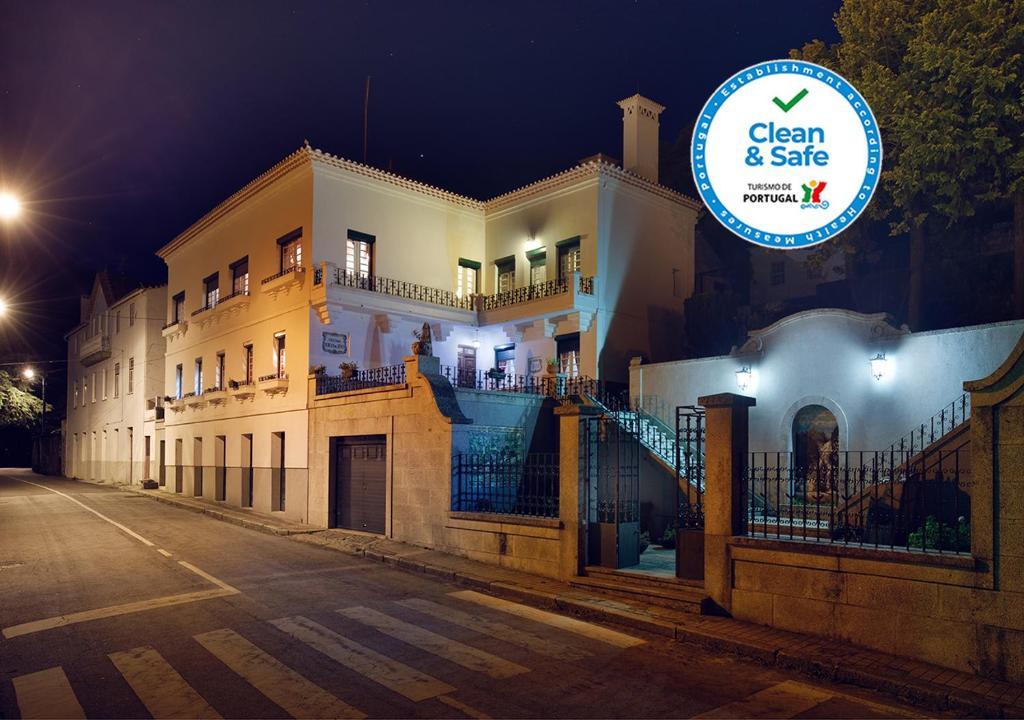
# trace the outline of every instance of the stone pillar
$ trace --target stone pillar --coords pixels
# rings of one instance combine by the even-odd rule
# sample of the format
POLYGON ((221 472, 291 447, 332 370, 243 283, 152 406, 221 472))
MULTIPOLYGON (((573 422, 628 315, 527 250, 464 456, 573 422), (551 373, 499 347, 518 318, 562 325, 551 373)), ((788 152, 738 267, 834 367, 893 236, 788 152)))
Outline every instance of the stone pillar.
POLYGON ((744 468, 748 459, 748 410, 756 402, 754 398, 730 393, 699 397, 698 404, 704 407, 706 412, 705 487, 703 499, 705 544, 704 555, 704 588, 711 599, 726 612, 731 612, 732 566, 728 542, 730 538, 742 532, 745 513, 742 505, 744 468))
POLYGON ((588 480, 581 471, 581 450, 582 418, 599 415, 601 410, 590 406, 569 405, 555 408, 555 414, 559 416, 559 475, 560 483, 559 502, 561 526, 559 580, 567 581, 579 575, 586 558, 586 549, 584 544, 588 513, 585 504, 587 500, 586 484, 588 480))

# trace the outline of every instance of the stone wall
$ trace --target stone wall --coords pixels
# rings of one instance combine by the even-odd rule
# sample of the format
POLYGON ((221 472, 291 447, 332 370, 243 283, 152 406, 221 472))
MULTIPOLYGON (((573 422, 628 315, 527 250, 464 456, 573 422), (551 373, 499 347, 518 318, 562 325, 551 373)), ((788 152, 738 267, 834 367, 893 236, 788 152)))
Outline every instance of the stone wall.
MULTIPOLYGON (((312 379, 310 383, 309 473, 311 523, 329 527, 330 441, 335 436, 384 435, 387 446, 386 479, 386 536, 392 539, 550 577, 560 573, 561 521, 451 511, 451 463, 453 449, 473 426, 470 418, 465 415, 448 381, 436 374, 437 358, 406 358, 407 384, 317 397, 312 379)), ((537 398, 505 398, 511 416, 535 419, 537 398)), ((489 404, 478 399, 480 407, 489 404)))

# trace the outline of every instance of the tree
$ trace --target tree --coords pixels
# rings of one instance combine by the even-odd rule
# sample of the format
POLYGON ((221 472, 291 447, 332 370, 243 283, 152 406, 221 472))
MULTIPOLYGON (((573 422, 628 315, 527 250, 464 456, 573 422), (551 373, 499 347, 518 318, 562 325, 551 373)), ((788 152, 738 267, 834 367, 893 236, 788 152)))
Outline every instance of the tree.
POLYGON ((31 428, 38 424, 42 408, 42 401, 26 390, 22 382, 16 377, 0 369, 0 427, 31 428))

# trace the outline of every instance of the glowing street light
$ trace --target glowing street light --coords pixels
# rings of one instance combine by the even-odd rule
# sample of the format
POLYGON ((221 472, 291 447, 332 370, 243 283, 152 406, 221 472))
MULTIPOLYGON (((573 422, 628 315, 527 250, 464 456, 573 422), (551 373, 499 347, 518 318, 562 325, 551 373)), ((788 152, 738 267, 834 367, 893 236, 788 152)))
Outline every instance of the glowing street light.
MULTIPOLYGON (((40 422, 40 435, 45 437, 46 431, 46 377, 45 372, 39 372, 38 375, 41 385, 41 399, 40 422)), ((22 376, 27 380, 31 381, 37 376, 37 371, 31 367, 26 367, 22 372, 22 376)))
POLYGON ((3 298, 0 298, 0 317, 3 317, 7 312, 8 306, 6 302, 3 298))
POLYGON ((21 202, 16 196, 8 192, 0 192, 0 220, 12 220, 16 218, 20 215, 22 208, 21 202))
POLYGON ((25 378, 30 380, 35 377, 35 372, 33 368, 29 367, 29 368, 24 369, 22 373, 25 378))

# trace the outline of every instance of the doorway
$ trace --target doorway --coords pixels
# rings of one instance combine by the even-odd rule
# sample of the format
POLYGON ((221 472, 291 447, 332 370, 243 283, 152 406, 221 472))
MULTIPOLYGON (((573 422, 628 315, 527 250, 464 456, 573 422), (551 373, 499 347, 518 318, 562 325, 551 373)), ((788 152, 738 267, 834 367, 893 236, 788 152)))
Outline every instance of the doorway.
POLYGON ((476 358, 477 349, 472 346, 458 345, 457 368, 457 383, 458 387, 467 388, 472 388, 476 387, 476 371, 477 367, 476 358))
POLYGON ((332 519, 331 526, 381 534, 385 533, 386 503, 386 438, 382 434, 377 436, 332 437, 331 455, 332 519))
POLYGON ((823 406, 812 404, 801 408, 794 417, 792 429, 793 464, 794 469, 791 493, 796 501, 805 503, 810 502, 820 503, 834 490, 835 476, 839 454, 839 430, 837 421, 833 413, 823 406))

